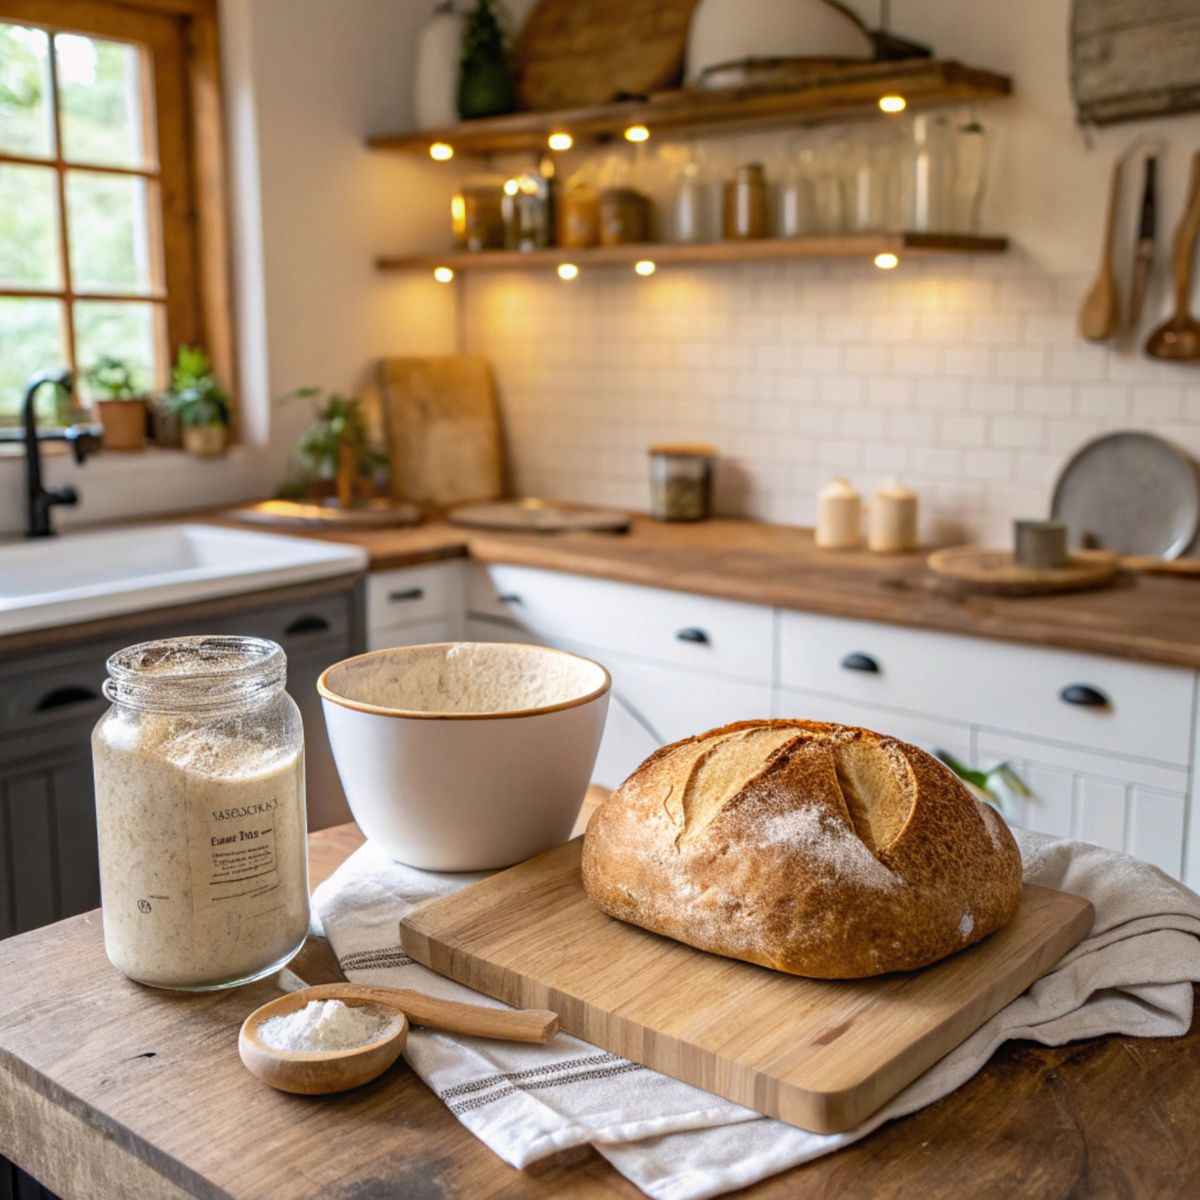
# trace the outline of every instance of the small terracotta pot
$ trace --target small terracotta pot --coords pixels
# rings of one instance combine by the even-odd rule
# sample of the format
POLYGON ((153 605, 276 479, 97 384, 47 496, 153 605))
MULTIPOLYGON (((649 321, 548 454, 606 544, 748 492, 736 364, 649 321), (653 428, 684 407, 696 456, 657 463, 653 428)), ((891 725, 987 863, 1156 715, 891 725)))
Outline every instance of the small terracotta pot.
POLYGON ((216 457, 221 455, 226 448, 227 430, 224 425, 216 424, 207 425, 183 425, 183 449, 194 455, 201 457, 216 457))
POLYGON ((147 411, 145 401, 140 398, 128 399, 106 399, 97 401, 98 414, 103 430, 102 444, 105 450, 116 451, 144 451, 146 443, 147 411))

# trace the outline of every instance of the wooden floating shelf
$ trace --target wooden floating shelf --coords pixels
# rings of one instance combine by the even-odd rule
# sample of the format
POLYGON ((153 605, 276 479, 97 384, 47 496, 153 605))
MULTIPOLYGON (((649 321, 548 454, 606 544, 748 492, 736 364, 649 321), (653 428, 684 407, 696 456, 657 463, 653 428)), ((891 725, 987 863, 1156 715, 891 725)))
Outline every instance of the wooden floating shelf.
POLYGON ((864 258, 870 260, 881 254, 893 254, 899 259, 916 255, 1000 253, 1008 249, 1005 237, 923 233, 867 233, 813 236, 790 239, 759 239, 698 244, 642 243, 580 249, 559 247, 525 252, 501 250, 475 252, 454 251, 378 257, 375 266, 384 272, 445 267, 465 271, 495 269, 533 270, 554 268, 569 261, 580 267, 625 265, 649 259, 659 266, 675 264, 714 264, 810 258, 864 258))
POLYGON ((369 137, 370 148, 427 155, 432 143, 445 143, 461 156, 545 149, 547 134, 558 129, 570 132, 577 144, 620 136, 632 124, 645 124, 653 133, 722 128, 766 128, 783 125, 811 124, 879 114, 878 102, 885 95, 901 95, 912 109, 991 100, 1011 94, 1012 85, 1009 77, 950 60, 917 59, 832 69, 813 75, 805 86, 786 89, 743 87, 719 89, 684 89, 654 94, 648 98, 559 111, 518 113, 474 120, 440 128, 369 137))

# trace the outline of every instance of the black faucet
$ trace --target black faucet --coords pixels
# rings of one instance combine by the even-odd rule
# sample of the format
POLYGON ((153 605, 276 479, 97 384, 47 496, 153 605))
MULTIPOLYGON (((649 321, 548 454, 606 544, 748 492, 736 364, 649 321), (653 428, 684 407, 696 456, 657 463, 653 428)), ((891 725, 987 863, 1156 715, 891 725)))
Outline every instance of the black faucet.
POLYGON ((72 375, 67 369, 41 371, 29 380, 24 396, 22 412, 26 475, 27 517, 25 535, 30 538, 52 536, 55 532, 50 518, 53 505, 75 505, 79 498, 76 490, 70 486, 47 490, 42 482, 39 442, 43 440, 65 441, 70 444, 76 463, 83 465, 88 453, 98 448, 101 430, 97 425, 76 425, 38 433, 35 409, 35 396, 46 383, 67 391, 72 387, 72 375))

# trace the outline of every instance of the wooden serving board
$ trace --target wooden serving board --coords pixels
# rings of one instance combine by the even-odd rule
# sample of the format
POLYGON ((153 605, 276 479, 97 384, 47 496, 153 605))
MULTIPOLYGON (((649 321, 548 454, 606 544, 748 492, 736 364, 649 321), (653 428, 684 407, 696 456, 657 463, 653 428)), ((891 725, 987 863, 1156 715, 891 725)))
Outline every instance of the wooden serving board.
POLYGON ((922 971, 858 981, 812 981, 707 953, 610 918, 594 907, 583 892, 580 873, 581 838, 406 914, 399 931, 405 952, 436 972, 516 1006, 548 1008, 559 1013, 563 1029, 586 1041, 774 1117, 820 1133, 854 1128, 960 1043, 1043 974, 1090 930, 1094 912, 1088 900, 1048 889, 1027 885, 1015 920, 985 941, 922 971))
POLYGON ((1050 594, 1091 589, 1107 585, 1117 574, 1119 562, 1115 553, 1101 550, 1083 550, 1074 552, 1063 567, 1045 568, 1024 567, 1016 563, 1010 551, 983 549, 972 545, 934 551, 927 559, 927 564, 933 572, 969 590, 999 595, 1022 596, 1050 594))

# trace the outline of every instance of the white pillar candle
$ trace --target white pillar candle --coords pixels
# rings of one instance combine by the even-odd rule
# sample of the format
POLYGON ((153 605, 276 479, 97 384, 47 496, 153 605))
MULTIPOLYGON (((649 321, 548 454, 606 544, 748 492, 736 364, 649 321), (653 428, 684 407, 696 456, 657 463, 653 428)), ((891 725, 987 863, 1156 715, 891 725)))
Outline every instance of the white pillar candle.
POLYGON ((829 549, 844 549, 856 547, 861 543, 861 496, 846 479, 839 478, 831 481, 818 493, 818 510, 816 540, 818 547, 829 549))
POLYGON ((892 479, 875 491, 869 508, 868 519, 868 547, 872 552, 895 553, 915 549, 917 544, 917 527, 918 501, 915 492, 892 479))

